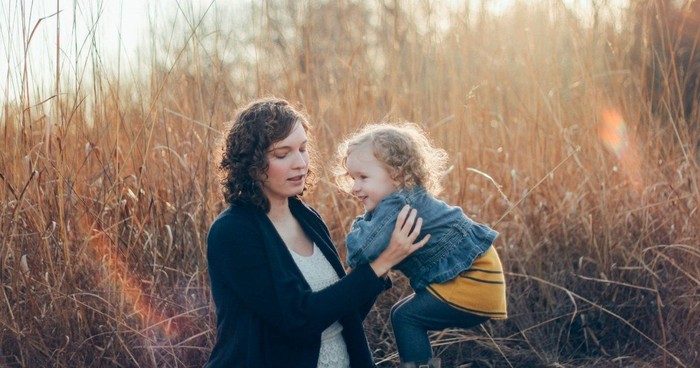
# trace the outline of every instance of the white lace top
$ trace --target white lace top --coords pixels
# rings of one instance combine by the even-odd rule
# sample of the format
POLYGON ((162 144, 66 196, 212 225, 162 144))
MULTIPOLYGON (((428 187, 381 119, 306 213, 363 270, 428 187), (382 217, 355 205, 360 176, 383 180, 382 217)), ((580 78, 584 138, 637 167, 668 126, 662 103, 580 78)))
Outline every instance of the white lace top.
MULTIPOLYGON (((312 255, 307 257, 302 256, 290 250, 291 255, 313 291, 318 291, 325 288, 339 280, 337 274, 316 244, 314 242, 312 255)), ((342 335, 342 325, 337 321, 323 331, 318 363, 317 368, 350 368, 350 363, 347 348, 342 335)))

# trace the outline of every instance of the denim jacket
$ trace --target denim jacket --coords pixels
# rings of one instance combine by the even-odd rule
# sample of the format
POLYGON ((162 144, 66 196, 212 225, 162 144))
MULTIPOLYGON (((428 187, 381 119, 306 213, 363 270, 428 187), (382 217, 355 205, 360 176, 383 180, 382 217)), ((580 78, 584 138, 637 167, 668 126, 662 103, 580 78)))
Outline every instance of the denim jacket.
POLYGON ((483 224, 475 222, 466 216, 460 207, 451 206, 435 198, 421 186, 411 189, 398 191, 385 197, 374 210, 356 218, 347 237, 348 265, 353 268, 376 259, 389 243, 396 221, 396 217, 406 203, 416 209, 423 222, 421 233, 417 239, 421 239, 427 234, 431 234, 430 241, 395 267, 407 276, 414 290, 423 289, 431 283, 443 283, 456 277, 462 272, 470 268, 474 260, 490 247, 499 233, 483 224))

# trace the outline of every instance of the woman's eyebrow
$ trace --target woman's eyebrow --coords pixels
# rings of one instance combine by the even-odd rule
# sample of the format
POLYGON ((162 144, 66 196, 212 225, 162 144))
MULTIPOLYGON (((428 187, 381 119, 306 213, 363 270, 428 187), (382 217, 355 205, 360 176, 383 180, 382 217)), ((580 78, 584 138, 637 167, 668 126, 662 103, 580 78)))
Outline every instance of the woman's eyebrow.
MULTIPOLYGON (((282 146, 271 148, 268 152, 276 151, 282 149, 290 150, 294 148, 290 145, 285 145, 287 146, 282 146)), ((307 140, 304 141, 299 145, 302 146, 306 144, 307 142, 307 140)))

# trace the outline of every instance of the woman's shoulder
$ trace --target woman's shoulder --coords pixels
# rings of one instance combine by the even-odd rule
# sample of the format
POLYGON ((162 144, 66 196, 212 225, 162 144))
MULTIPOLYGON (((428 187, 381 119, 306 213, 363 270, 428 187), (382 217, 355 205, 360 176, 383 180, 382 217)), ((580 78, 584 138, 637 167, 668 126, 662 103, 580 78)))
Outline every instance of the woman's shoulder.
POLYGON ((221 218, 231 218, 244 217, 248 217, 252 215, 256 212, 261 212, 251 206, 235 205, 230 205, 220 212, 215 221, 221 218))
POLYGON ((228 252, 240 245, 246 244, 247 245, 255 243, 260 236, 265 231, 261 227, 260 223, 257 219, 256 211, 235 206, 229 206, 218 215, 211 224, 207 236, 207 252, 219 255, 224 249, 228 252))
POLYGON ((260 211, 254 209, 254 208, 243 206, 230 205, 225 209, 215 218, 210 227, 210 231, 212 231, 221 228, 228 228, 232 226, 243 225, 248 225, 252 224, 260 211))

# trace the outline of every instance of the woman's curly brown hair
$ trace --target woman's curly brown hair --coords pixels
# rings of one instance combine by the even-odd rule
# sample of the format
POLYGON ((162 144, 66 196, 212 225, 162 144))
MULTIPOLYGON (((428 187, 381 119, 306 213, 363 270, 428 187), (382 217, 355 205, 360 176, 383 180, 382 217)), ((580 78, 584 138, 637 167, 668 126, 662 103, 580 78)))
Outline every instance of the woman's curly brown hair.
POLYGON ((372 148, 374 156, 386 167, 392 179, 396 181, 399 189, 410 189, 416 186, 422 186, 436 197, 442 190, 441 181, 446 172, 448 156, 445 150, 434 147, 428 138, 427 133, 414 123, 391 124, 381 123, 366 126, 358 132, 352 135, 339 145, 337 156, 337 163, 335 171, 336 181, 340 188, 349 193, 351 192, 352 182, 347 171, 347 157, 356 148, 367 143, 372 148))
MULTIPOLYGON (((263 184, 267 178, 267 172, 269 165, 267 154, 273 144, 284 139, 291 133, 297 122, 301 124, 307 134, 311 131, 307 117, 299 110, 291 106, 286 100, 277 98, 262 98, 252 102, 240 110, 232 124, 225 130, 218 165, 219 177, 225 201, 230 204, 239 205, 251 205, 263 210, 266 214, 270 209, 270 203, 263 191, 263 184)), ((314 174, 310 159, 305 185, 303 191, 310 190, 314 183, 314 174)), ((307 143, 307 150, 311 148, 311 137, 307 143)))

